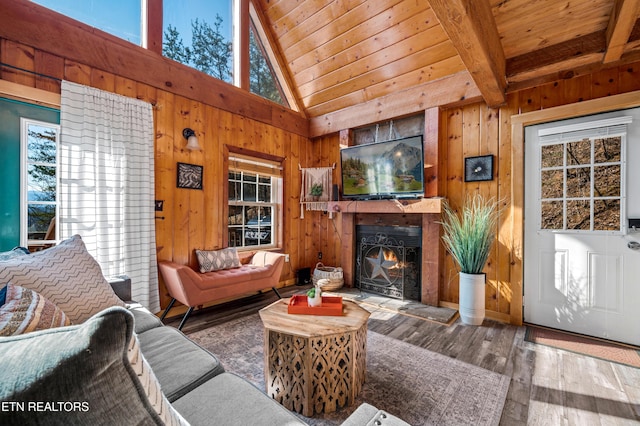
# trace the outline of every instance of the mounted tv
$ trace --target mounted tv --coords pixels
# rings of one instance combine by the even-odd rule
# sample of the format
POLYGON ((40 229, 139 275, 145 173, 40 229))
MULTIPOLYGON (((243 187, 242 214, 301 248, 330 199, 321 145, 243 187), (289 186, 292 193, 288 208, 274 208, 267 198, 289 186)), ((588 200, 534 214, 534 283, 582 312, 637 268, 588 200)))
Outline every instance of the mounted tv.
POLYGON ((342 191, 343 198, 358 199, 413 198, 423 197, 424 193, 424 179, 423 146, 422 135, 408 138, 356 146, 341 149, 342 191))

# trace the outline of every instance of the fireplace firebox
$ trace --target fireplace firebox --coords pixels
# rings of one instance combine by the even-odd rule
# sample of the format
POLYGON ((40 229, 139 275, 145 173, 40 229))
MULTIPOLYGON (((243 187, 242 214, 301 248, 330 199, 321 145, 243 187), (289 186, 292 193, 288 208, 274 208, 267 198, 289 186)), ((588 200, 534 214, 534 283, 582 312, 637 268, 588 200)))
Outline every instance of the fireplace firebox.
POLYGON ((421 248, 422 236, 420 227, 358 225, 356 229, 357 252, 356 257, 356 286, 365 291, 398 299, 421 300, 421 248))

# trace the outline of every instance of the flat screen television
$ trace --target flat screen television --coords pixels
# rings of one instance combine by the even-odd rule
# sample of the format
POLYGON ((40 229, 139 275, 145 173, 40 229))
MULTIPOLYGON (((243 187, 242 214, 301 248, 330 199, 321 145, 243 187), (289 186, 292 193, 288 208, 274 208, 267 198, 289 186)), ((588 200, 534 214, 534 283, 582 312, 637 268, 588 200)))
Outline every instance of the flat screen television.
POLYGON ((344 198, 355 199, 415 198, 422 197, 424 193, 424 160, 422 135, 408 138, 349 147, 341 150, 342 194, 344 198))

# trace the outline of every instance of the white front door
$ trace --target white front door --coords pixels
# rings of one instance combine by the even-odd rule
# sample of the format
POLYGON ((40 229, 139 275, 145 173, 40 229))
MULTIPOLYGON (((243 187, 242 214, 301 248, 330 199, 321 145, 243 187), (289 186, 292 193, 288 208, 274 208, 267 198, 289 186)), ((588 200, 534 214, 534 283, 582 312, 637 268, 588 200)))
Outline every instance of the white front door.
POLYGON ((640 228, 637 233, 628 227, 628 218, 640 218, 640 140, 631 137, 640 125, 640 108, 584 118, 527 127, 525 131, 525 213, 524 282, 524 322, 531 323, 640 346, 640 251, 629 247, 640 241, 640 228), (632 117, 631 123, 623 123, 630 120, 619 117, 632 117))

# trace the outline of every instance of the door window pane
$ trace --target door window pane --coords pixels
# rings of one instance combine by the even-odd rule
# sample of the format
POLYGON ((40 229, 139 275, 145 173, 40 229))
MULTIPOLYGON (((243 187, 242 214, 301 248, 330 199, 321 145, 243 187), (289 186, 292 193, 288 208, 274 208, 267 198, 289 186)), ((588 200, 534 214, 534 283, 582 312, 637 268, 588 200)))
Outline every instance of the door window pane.
POLYGON ((591 179, 590 172, 590 168, 573 168, 565 170, 567 174, 566 189, 566 195, 568 198, 585 197, 589 197, 590 193, 591 179))
POLYGON ((594 143, 594 162, 596 163, 621 162, 621 144, 622 138, 619 136, 615 137, 600 139, 596 139, 594 143))
POLYGON ((598 197, 620 196, 621 192, 621 172, 620 165, 613 165, 609 166, 598 166, 594 167, 594 184, 595 196, 598 197))
POLYGON ((577 140, 558 141, 540 146, 540 229, 549 230, 598 231, 618 231, 622 229, 623 190, 622 183, 624 178, 623 161, 623 135, 614 137, 584 138, 577 140))
POLYGON ((566 147, 567 161, 567 165, 574 165, 591 164, 591 141, 588 139, 584 139, 580 141, 567 143, 566 147))
POLYGON ((541 204, 541 228, 551 230, 561 230, 564 228, 563 223, 563 201, 543 201, 541 204))
POLYGON ((542 159, 541 163, 543 168, 554 167, 559 167, 563 166, 564 162, 564 155, 563 146, 555 144, 556 145, 546 145, 541 147, 542 153, 542 159))
POLYGON ((619 199, 612 199, 610 200, 594 200, 594 230, 611 231, 619 230, 621 220, 620 215, 621 208, 619 199))
POLYGON ((563 170, 547 170, 541 172, 541 186, 542 198, 562 198, 564 185, 563 184, 563 170))
POLYGON ((567 229, 574 230, 589 230, 591 226, 590 217, 591 219, 590 205, 590 201, 586 200, 569 200, 567 203, 567 229))

